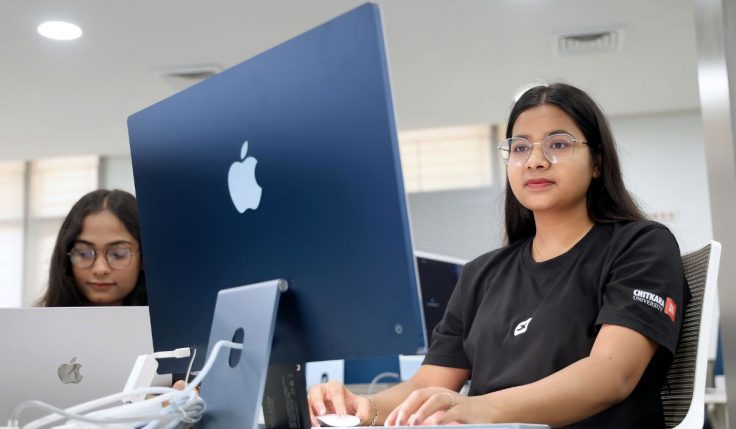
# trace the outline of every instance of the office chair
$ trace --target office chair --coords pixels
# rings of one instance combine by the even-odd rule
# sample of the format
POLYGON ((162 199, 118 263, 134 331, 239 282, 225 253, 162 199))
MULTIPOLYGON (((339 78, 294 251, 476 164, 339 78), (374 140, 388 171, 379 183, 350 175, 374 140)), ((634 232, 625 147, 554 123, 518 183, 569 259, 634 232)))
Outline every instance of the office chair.
POLYGON ((716 306, 717 286, 717 278, 721 249, 721 244, 711 240, 707 245, 698 250, 682 255, 684 270, 692 297, 685 310, 680 339, 672 364, 668 372, 661 394, 666 426, 668 429, 675 428, 679 429, 702 428, 704 423, 704 400, 711 332, 716 326, 712 316, 716 306))

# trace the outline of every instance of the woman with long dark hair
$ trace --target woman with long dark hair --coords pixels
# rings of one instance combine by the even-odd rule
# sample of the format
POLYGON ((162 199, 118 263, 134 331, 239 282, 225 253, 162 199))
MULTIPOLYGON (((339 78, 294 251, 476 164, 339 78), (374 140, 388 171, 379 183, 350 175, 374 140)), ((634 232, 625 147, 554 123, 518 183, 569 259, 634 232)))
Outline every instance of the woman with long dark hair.
POLYGON ((460 423, 525 422, 580 428, 665 428, 660 391, 677 345, 685 306, 689 298, 677 242, 665 226, 646 219, 624 186, 615 144, 608 122, 595 102, 584 91, 564 83, 534 87, 525 92, 511 109, 505 141, 498 147, 507 166, 505 210, 506 245, 466 264, 443 318, 435 329, 422 368, 409 380, 373 396, 358 396, 333 381, 312 388, 309 395, 310 410, 316 417, 327 412, 356 414, 366 424, 406 425, 460 423), (468 397, 457 393, 467 380, 471 380, 468 397))
POLYGON ((51 260, 48 290, 39 302, 40 306, 141 305, 147 305, 145 278, 143 274, 142 254, 136 198, 126 191, 101 189, 86 194, 73 206, 60 228, 51 260))

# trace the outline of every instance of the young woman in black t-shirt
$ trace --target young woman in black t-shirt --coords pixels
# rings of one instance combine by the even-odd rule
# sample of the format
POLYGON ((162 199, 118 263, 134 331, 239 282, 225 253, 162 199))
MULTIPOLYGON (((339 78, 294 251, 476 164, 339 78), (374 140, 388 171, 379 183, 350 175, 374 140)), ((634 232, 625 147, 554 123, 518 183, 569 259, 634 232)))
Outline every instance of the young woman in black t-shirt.
POLYGON ((464 423, 526 422, 573 427, 664 427, 659 391, 676 347, 688 294, 676 240, 664 226, 646 220, 624 187, 614 140, 604 115, 586 93, 568 84, 533 87, 522 95, 511 111, 505 140, 499 148, 508 167, 505 218, 508 245, 478 258, 466 265, 444 317, 433 333, 432 343, 421 369, 409 380, 373 396, 357 396, 336 381, 316 386, 309 393, 310 409, 315 416, 330 412, 356 414, 364 424, 406 425, 464 423), (469 378, 471 382, 469 397, 456 393, 469 378))

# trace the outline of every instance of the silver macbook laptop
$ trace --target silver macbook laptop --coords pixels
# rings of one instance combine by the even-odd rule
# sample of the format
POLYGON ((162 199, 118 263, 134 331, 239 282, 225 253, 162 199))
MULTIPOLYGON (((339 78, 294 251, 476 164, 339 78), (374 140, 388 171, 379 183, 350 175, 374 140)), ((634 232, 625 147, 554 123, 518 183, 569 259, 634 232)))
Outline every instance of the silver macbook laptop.
MULTIPOLYGON (((0 308, 0 367, 2 371, 0 378, 0 425, 8 420, 17 404, 27 400, 34 399, 64 408, 123 390, 125 383, 138 355, 153 352, 149 314, 148 307, 100 307, 68 308, 56 307, 52 308, 0 308)), ((25 423, 49 413, 35 410, 29 410, 20 415, 20 424, 25 423)))

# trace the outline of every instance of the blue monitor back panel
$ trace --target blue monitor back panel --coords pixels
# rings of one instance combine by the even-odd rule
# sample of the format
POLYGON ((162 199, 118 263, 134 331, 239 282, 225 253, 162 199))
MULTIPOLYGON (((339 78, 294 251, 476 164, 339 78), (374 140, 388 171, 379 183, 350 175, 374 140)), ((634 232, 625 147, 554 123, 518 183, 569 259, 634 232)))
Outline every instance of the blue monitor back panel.
MULTIPOLYGON (((231 68, 218 75, 130 116, 128 123, 135 182, 141 219, 142 241, 155 348, 159 350, 191 345, 199 348, 197 367, 203 362, 217 291, 226 288, 284 277, 291 289, 281 299, 273 352, 276 361, 307 361, 416 352, 425 345, 421 310, 415 272, 381 24, 377 5, 366 4, 231 68), (248 185, 237 177, 229 187, 229 168, 243 159, 255 172, 259 201, 237 206, 230 193, 248 185)), ((167 364, 162 370, 182 370, 184 365, 167 364)))

